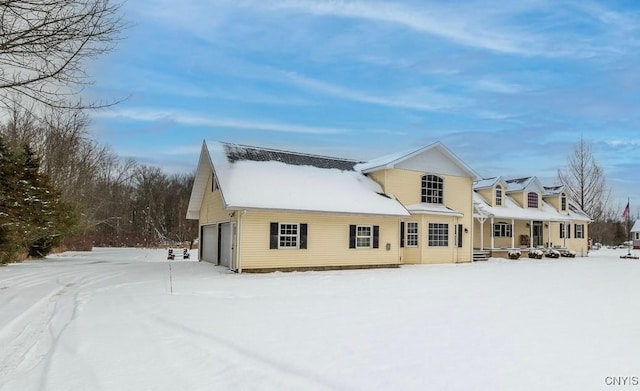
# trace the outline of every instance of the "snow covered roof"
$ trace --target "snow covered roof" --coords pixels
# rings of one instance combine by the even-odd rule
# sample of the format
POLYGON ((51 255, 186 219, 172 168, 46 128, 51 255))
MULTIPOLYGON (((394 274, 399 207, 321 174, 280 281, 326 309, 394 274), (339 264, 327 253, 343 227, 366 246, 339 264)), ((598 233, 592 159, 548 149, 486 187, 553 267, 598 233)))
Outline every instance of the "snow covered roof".
POLYGON ((415 148, 397 153, 388 155, 356 165, 355 169, 365 173, 369 173, 381 170, 396 168, 414 169, 422 171, 436 170, 442 173, 447 173, 467 176, 474 179, 478 177, 478 174, 440 142, 437 142, 424 147, 415 148), (432 154, 435 158, 428 158, 432 154), (448 161, 442 159, 443 155, 448 161), (416 160, 412 165, 411 160, 416 160))
POLYGON ((555 186, 544 186, 543 196, 549 196, 558 195, 562 193, 565 189, 565 185, 559 185, 555 186))
POLYGON ((542 209, 528 208, 523 208, 513 200, 510 196, 506 196, 504 200, 504 205, 499 207, 493 207, 488 204, 481 195, 474 193, 473 198, 475 214, 479 217, 491 217, 507 219, 526 220, 557 221, 561 222, 566 221, 590 221, 589 217, 582 212, 570 210, 567 214, 559 213, 556 209, 546 202, 542 201, 542 209))
POLYGON ((488 178, 479 180, 474 183, 474 187, 473 188, 474 190, 478 190, 490 188, 497 186, 501 182, 505 188, 508 186, 506 182, 502 176, 497 176, 499 177, 488 178))
POLYGON ((631 232, 640 232, 640 220, 636 220, 634 223, 633 227, 631 228, 631 232))
POLYGON ((424 213, 434 215, 442 215, 463 217, 465 215, 458 211, 443 205, 423 203, 406 206, 407 210, 413 213, 424 213))
MULTIPOLYGON (((203 148, 207 155, 200 160, 209 161, 210 166, 207 170, 199 163, 196 178, 198 186, 206 187, 206 178, 213 169, 215 173, 225 206, 229 209, 264 209, 400 216, 409 216, 410 214, 399 201, 385 194, 379 184, 353 168, 357 161, 225 143, 212 143, 210 149, 205 142, 203 148)), ((194 189, 189 207, 188 217, 197 219, 203 197, 197 195, 200 191, 194 182, 194 189)))

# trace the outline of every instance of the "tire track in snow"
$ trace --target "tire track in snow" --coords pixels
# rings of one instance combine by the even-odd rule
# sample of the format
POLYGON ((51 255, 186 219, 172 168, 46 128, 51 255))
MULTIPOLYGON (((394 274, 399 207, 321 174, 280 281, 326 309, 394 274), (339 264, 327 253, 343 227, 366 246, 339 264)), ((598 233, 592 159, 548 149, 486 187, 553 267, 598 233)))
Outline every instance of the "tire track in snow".
MULTIPOLYGON (((220 358, 233 362, 229 367, 238 367, 237 363, 242 363, 242 370, 247 372, 254 371, 258 372, 267 379, 274 378, 271 373, 275 372, 281 375, 275 377, 276 384, 280 386, 285 384, 287 389, 315 389, 338 390, 350 390, 346 385, 335 383, 317 374, 278 359, 277 357, 269 356, 250 350, 228 340, 187 326, 170 319, 164 318, 151 312, 137 301, 135 297, 129 295, 128 302, 138 308, 138 315, 144 315, 153 320, 153 324, 182 334, 187 333, 190 337, 194 337, 212 342, 216 346, 215 353, 220 358), (254 365, 246 365, 248 363, 254 365)), ((201 350, 202 344, 192 338, 182 340, 201 350)), ((260 388, 266 388, 263 383, 260 388)), ((247 388, 238 385, 238 388, 247 388)), ((279 386, 273 389, 282 389, 279 386)))
POLYGON ((19 315, 0 329, 0 346, 4 346, 0 354, 0 378, 5 381, 25 375, 35 370, 41 364, 42 368, 39 376, 40 390, 45 388, 48 373, 57 350, 60 338, 69 325, 76 319, 82 304, 89 299, 91 293, 87 289, 106 280, 116 277, 124 273, 120 271, 107 273, 94 270, 80 270, 56 272, 55 268, 47 268, 46 272, 32 274, 16 279, 12 279, 28 286, 54 282, 56 284, 50 292, 32 304, 19 315), (48 278, 41 278, 46 274, 48 278))

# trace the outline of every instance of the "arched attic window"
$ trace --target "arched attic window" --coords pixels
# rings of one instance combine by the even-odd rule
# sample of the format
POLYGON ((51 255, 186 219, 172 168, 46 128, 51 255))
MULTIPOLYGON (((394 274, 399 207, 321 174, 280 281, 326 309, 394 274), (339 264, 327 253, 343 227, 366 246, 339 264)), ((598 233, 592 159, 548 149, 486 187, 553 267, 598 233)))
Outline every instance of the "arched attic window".
POLYGON ((502 186, 498 185, 497 187, 496 185, 495 196, 495 205, 498 206, 502 206, 503 198, 503 191, 502 186))
POLYGON ((528 207, 531 208, 538 208, 538 202, 539 198, 537 193, 533 192, 529 192, 528 195, 528 207))
POLYGON ((443 180, 441 177, 434 175, 430 174, 422 176, 421 191, 421 202, 425 203, 442 204, 443 202, 443 180))
POLYGON ((561 196, 561 211, 566 211, 567 209, 567 197, 565 193, 562 193, 561 196))

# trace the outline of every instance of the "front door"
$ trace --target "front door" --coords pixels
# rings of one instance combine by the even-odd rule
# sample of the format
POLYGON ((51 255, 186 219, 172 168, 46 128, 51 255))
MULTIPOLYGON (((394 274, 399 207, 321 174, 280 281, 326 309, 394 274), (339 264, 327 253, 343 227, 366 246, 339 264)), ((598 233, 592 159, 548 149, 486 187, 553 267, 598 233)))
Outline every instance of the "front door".
POLYGON ((533 247, 543 246, 543 222, 541 221, 534 221, 533 224, 533 232, 532 243, 533 247))

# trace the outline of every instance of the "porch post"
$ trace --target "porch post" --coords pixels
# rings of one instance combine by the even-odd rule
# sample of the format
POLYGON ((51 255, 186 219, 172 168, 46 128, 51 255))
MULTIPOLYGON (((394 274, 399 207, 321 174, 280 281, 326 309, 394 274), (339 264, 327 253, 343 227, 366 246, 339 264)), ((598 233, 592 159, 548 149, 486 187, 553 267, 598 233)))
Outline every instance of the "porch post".
POLYGON ((530 227, 529 244, 530 248, 533 248, 533 220, 530 220, 529 223, 530 227))
POLYGON ((493 249, 495 248, 494 239, 494 217, 491 217, 491 225, 490 229, 491 233, 491 249, 493 249))
POLYGON ((511 219, 511 228, 512 226, 511 232, 512 236, 511 234, 512 239, 511 242, 511 248, 515 248, 515 226, 514 219, 511 219))
POLYGON ((484 240, 483 236, 484 228, 484 224, 486 220, 486 218, 479 219, 480 223, 481 223, 480 226, 480 248, 481 251, 484 250, 484 240))

